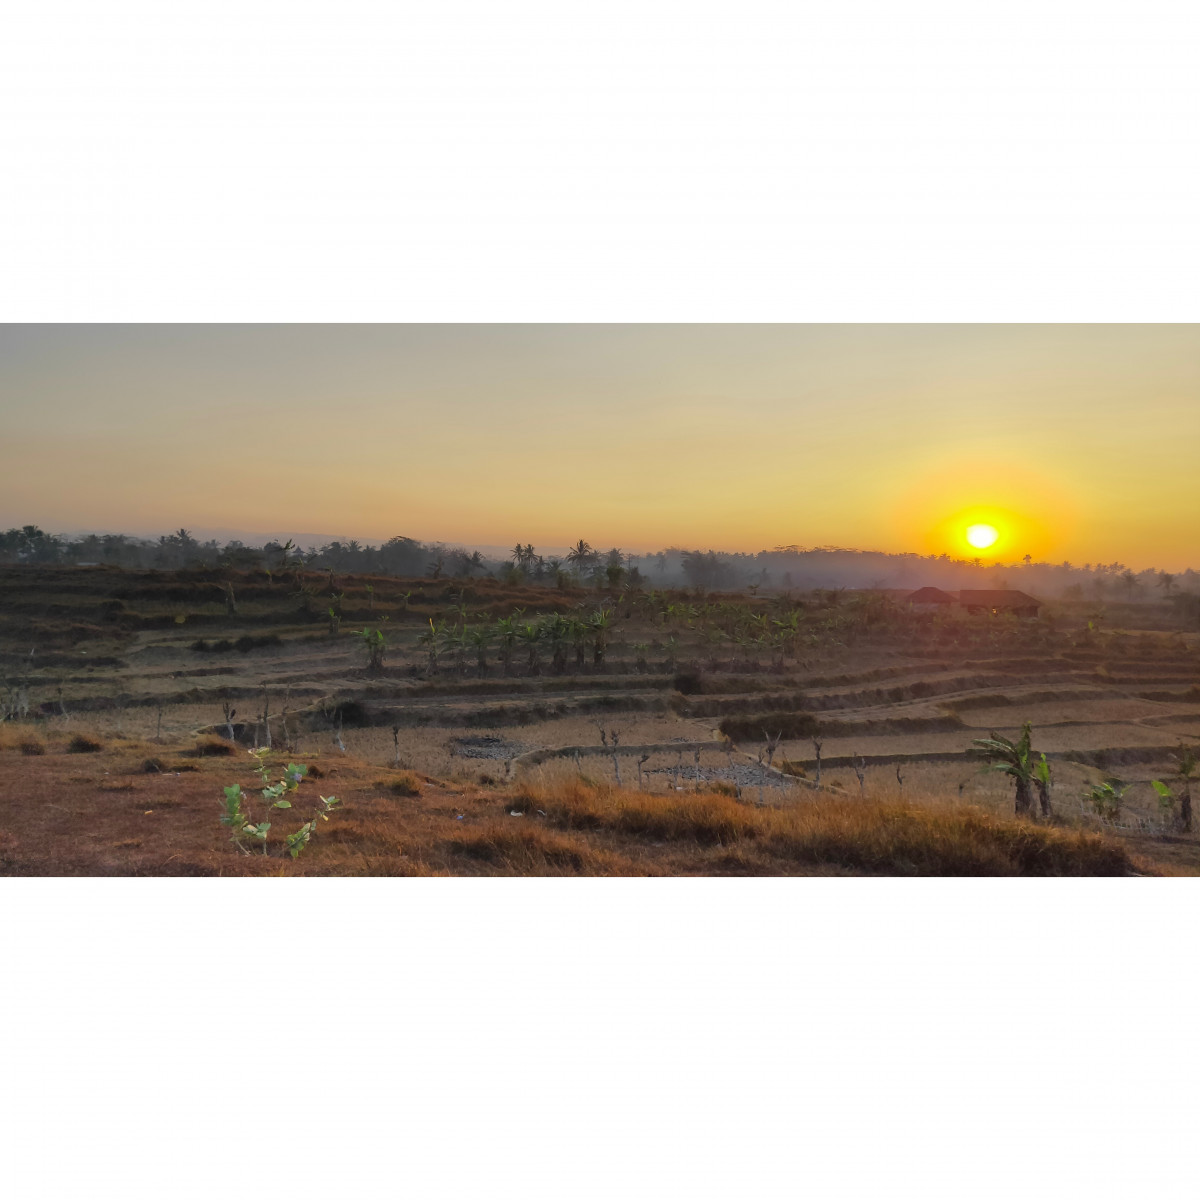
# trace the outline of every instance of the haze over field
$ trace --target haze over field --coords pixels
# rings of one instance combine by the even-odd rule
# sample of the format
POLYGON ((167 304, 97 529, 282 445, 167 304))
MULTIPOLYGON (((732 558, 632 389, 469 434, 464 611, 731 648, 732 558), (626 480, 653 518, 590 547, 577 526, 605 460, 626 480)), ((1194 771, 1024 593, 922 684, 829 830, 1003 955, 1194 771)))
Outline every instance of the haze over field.
POLYGON ((566 546, 579 537, 640 552, 678 545, 751 552, 779 545, 828 545, 998 560, 1095 561, 1179 570, 1191 565, 1200 504, 1185 453, 1200 443, 1200 337, 1195 326, 8 326, 0 331, 0 387, 5 425, 0 447, 0 527, 34 522, 50 530, 162 531, 169 528, 303 530, 382 541, 398 532, 470 546, 566 546), (969 546, 965 530, 983 524, 997 533, 988 547, 969 546))

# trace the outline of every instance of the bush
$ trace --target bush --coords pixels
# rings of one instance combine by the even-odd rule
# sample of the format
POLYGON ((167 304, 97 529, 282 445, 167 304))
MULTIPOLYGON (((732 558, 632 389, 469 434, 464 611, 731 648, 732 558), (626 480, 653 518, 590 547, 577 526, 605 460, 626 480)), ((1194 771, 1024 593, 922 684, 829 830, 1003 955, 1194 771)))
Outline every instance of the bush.
POLYGON ((234 754, 234 746, 228 742, 217 738, 210 738, 198 742, 191 752, 194 756, 209 757, 230 756, 234 754))
POLYGON ((96 753, 102 749, 102 744, 98 741, 77 733, 68 744, 67 749, 68 753, 96 753))
POLYGON ((422 780, 411 771, 406 771, 390 779, 376 781, 375 786, 386 790, 399 797, 419 797, 422 793, 422 780))
POLYGON ((343 727, 352 728, 365 728, 371 726, 371 715, 368 709, 361 703, 355 700, 340 701, 331 711, 330 715, 334 723, 340 723, 343 727))
POLYGON ((769 712, 747 716, 727 716, 721 720, 718 727, 721 733, 734 740, 760 741, 767 735, 773 737, 781 733, 785 739, 809 738, 819 733, 821 726, 816 717, 809 713, 797 712, 769 712))
POLYGON ((40 741, 26 740, 19 743, 19 748, 21 753, 26 756, 40 756, 45 755, 46 751, 45 745, 40 741))

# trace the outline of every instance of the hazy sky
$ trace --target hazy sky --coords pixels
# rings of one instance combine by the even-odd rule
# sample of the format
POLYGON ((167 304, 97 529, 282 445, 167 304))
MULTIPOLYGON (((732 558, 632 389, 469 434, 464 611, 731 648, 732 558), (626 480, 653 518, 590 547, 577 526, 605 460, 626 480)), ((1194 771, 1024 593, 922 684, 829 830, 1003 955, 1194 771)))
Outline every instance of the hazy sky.
POLYGON ((641 550, 673 544, 751 550, 792 543, 967 554, 961 531, 969 520, 992 520, 1001 531, 997 556, 1123 562, 1138 567, 1200 565, 1200 326, 674 326, 0 326, 0 527, 33 522, 51 530, 163 531, 175 527, 318 531, 373 539, 397 534, 471 544, 563 546, 577 539, 641 550))

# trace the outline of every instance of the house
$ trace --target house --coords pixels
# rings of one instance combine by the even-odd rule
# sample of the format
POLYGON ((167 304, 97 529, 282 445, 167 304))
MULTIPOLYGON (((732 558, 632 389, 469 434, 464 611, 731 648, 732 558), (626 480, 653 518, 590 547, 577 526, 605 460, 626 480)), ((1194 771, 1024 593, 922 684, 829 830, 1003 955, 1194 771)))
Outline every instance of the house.
POLYGON ((926 586, 906 595, 903 601, 918 611, 946 611, 957 603, 956 598, 951 594, 933 586, 926 586))
POLYGON ((1040 602, 1019 590, 997 589, 980 590, 963 589, 958 592, 958 603, 971 614, 982 613, 996 615, 1011 613, 1019 617, 1038 617, 1040 602))

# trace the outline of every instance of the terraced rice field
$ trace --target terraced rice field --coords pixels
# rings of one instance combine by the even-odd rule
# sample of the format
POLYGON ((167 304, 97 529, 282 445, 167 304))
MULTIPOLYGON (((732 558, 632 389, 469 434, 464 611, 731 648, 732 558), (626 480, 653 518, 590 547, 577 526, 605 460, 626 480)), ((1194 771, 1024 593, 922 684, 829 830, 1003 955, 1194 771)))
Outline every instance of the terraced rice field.
POLYGON ((289 575, 17 568, 0 575, 0 689, 13 727, 88 729, 166 743, 216 735, 247 748, 266 743, 335 760, 340 754, 449 781, 490 787, 523 777, 587 776, 667 791, 723 781, 765 803, 804 797, 817 783, 817 741, 821 747, 821 788, 856 794, 924 795, 1005 811, 1012 801, 1003 779, 982 773, 971 740, 992 731, 1015 738, 1026 720, 1054 768, 1057 809, 1067 821, 1094 822, 1077 800, 1085 784, 1114 775, 1129 785, 1127 811, 1152 822, 1159 811, 1149 780, 1169 775, 1176 746, 1200 743, 1200 633, 1170 626, 1161 605, 1126 605, 1107 613, 1098 633, 1087 631, 1085 611, 1051 604, 1038 622, 974 617, 951 621, 901 611, 869 595, 771 597, 620 594, 505 586, 493 580, 337 579, 296 571, 289 575), (599 609, 608 613, 600 650, 594 633, 558 645, 548 632, 555 619, 586 621, 599 609), (369 670, 360 628, 381 628, 388 644, 382 668, 369 670), (543 631, 504 651, 504 617, 543 631), (342 593, 339 630, 327 612, 334 592, 342 593), (229 613, 220 587, 230 580, 238 611, 229 613), (463 634, 484 629, 482 656, 463 634))

